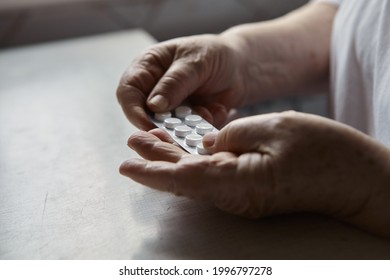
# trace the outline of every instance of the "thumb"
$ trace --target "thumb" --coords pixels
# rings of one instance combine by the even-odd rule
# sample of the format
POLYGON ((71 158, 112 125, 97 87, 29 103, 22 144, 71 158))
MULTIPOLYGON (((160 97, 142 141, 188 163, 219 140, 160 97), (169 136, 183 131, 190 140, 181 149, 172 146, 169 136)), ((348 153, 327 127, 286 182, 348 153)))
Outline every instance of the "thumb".
POLYGON ((276 114, 267 114, 263 115, 243 118, 231 122, 218 132, 209 133, 204 136, 203 141, 203 145, 209 152, 214 153, 224 151, 240 154, 250 152, 255 152, 268 150, 270 146, 275 144, 275 122, 276 124, 275 118, 276 114))
POLYGON ((227 151, 239 154, 255 150, 258 142, 257 128, 253 128, 245 119, 240 119, 230 123, 218 132, 209 133, 204 136, 203 141, 203 145, 209 152, 214 153, 223 151, 227 151))
POLYGON ((179 105, 192 93, 201 85, 200 76, 195 67, 194 67, 187 61, 183 59, 175 60, 170 67, 160 79, 153 89, 147 101, 148 107, 155 112, 161 112, 171 110, 179 105))

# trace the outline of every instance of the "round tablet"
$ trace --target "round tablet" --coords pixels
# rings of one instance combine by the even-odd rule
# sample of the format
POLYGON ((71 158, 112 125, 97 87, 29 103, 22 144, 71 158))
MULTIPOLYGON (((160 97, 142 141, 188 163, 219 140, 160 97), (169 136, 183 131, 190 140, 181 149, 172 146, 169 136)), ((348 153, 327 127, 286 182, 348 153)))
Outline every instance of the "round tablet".
POLYGON ((164 121, 164 126, 169 129, 173 129, 177 126, 181 124, 183 122, 180 119, 176 118, 166 118, 164 121))
POLYGON ((175 116, 179 118, 183 119, 187 116, 191 114, 192 111, 190 107, 186 106, 180 106, 175 109, 175 116))
POLYGON ((201 143, 203 137, 201 135, 197 134, 190 134, 186 136, 185 141, 187 145, 191 147, 195 147, 200 143, 201 143))
POLYGON ((170 113, 172 112, 164 112, 162 113, 155 113, 154 116, 155 119, 160 122, 164 122, 165 119, 170 118, 172 114, 170 113))
POLYGON ((196 125, 196 132, 201 135, 205 135, 207 133, 212 131, 213 130, 213 126, 211 124, 207 123, 200 123, 196 125))
POLYGON ((198 115, 189 115, 185 117, 185 124, 189 125, 187 126, 191 126, 193 127, 200 123, 202 121, 202 117, 201 117, 198 115))
POLYGON ((184 137, 191 133, 192 131, 192 130, 189 126, 185 125, 178 125, 180 126, 176 126, 174 130, 176 136, 179 137, 184 137))
POLYGON ((198 154, 201 155, 208 155, 209 153, 204 147, 202 143, 200 143, 196 146, 198 154))

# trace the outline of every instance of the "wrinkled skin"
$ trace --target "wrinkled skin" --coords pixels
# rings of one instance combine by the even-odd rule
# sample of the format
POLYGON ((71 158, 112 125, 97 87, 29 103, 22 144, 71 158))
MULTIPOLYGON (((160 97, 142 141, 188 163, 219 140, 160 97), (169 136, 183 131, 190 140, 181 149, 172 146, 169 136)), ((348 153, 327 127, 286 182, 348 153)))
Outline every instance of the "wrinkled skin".
POLYGON ((229 123, 218 133, 207 134, 202 141, 213 155, 207 156, 189 155, 176 145, 164 131, 154 128, 147 113, 170 111, 183 102, 187 102, 208 121, 218 127, 222 127, 227 121, 232 110, 243 105, 297 92, 327 77, 329 68, 330 40, 334 16, 337 12, 335 6, 314 2, 280 19, 263 23, 239 26, 218 35, 203 35, 180 38, 157 44, 139 56, 124 73, 117 90, 117 97, 126 116, 134 125, 143 130, 131 136, 127 144, 145 159, 131 159, 123 163, 119 170, 122 174, 149 187, 197 199, 209 200, 221 209, 231 213, 255 218, 274 214, 307 211, 329 215, 390 238, 390 150, 374 139, 350 127, 325 118, 307 114, 288 112, 263 115, 237 120, 229 123))
POLYGON ((148 130, 154 127, 145 112, 146 107, 155 112, 161 112, 171 110, 179 105, 191 94, 189 101, 194 109, 206 119, 215 125, 220 126, 226 122, 230 109, 241 106, 244 102, 246 96, 234 94, 242 91, 242 80, 239 69, 239 60, 233 46, 219 36, 213 35, 200 35, 186 38, 179 38, 155 45, 137 58, 123 75, 117 91, 118 99, 128 119, 135 125, 144 130, 148 130), (170 101, 162 107, 150 102, 157 93, 166 97, 170 101))
POLYGON ((240 119, 229 124, 216 134, 208 134, 203 142, 214 154, 207 156, 190 155, 175 145, 164 131, 157 129, 147 132, 139 132, 130 137, 128 144, 146 160, 134 159, 124 162, 120 169, 121 173, 147 186, 160 190, 197 199, 204 199, 212 202, 219 208, 230 213, 251 217, 258 217, 275 214, 303 211, 308 211, 327 214, 383 234, 383 229, 388 234, 390 220, 384 225, 381 216, 388 207, 382 200, 384 195, 390 198, 389 188, 384 186, 382 179, 388 175, 387 171, 388 165, 382 165, 379 160, 387 150, 383 147, 377 149, 371 138, 347 126, 324 118, 306 114, 289 112, 240 119), (376 212, 371 211, 373 207, 377 207, 376 212), (370 214, 370 220, 365 218, 370 214))

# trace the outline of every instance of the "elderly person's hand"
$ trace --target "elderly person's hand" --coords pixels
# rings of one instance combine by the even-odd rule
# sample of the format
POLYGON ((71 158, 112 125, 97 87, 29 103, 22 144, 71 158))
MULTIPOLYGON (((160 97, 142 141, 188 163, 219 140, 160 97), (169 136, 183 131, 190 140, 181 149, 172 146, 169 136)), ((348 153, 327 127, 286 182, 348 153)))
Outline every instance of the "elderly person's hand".
POLYGON ((197 112, 210 122, 217 126, 222 125, 226 120, 229 110, 243 104, 245 98, 244 94, 238 94, 243 92, 243 84, 242 71, 240 71, 239 44, 239 40, 227 40, 223 35, 201 35, 171 40, 154 46, 138 57, 123 75, 117 91, 117 97, 128 119, 136 126, 147 131, 154 127, 148 118, 146 112, 146 107, 154 112, 162 112, 171 110, 181 104, 184 100, 188 100, 197 112))
POLYGON ((225 123, 230 110, 246 104, 299 92, 322 79, 326 78, 328 72, 330 36, 336 8, 332 5, 321 3, 311 3, 292 13, 273 21, 243 25, 232 28, 218 35, 202 35, 179 38, 154 45, 135 60, 123 75, 117 90, 117 97, 127 118, 140 129, 147 130, 154 128, 147 115, 148 111, 157 112, 170 111, 185 101, 214 126, 219 127, 225 123))
POLYGON ((233 121, 216 134, 207 134, 204 139, 204 144, 213 154, 209 156, 190 155, 171 143, 171 139, 164 131, 138 132, 129 138, 129 146, 146 159, 132 159, 123 163, 120 169, 121 173, 145 185, 160 190, 197 199, 209 200, 221 209, 231 213, 252 217, 258 217, 282 213, 306 211, 315 212, 333 216, 380 234, 390 236, 390 213, 387 208, 390 203, 390 160, 389 150, 369 137, 345 125, 324 118, 302 113, 286 112, 257 116, 233 121))

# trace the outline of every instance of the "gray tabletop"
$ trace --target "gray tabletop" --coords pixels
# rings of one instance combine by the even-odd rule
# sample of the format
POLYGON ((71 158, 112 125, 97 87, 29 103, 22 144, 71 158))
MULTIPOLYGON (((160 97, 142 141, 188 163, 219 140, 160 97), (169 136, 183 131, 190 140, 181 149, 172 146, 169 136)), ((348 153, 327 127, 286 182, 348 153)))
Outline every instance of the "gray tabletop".
POLYGON ((306 214, 282 216, 253 221, 240 218, 223 213, 206 203, 198 202, 149 189, 119 175, 118 167, 126 158, 138 156, 126 147, 127 137, 137 129, 126 121, 116 101, 115 90, 120 76, 133 57, 155 41, 142 31, 137 30, 0 51, 0 259, 339 259, 350 258, 355 259, 390 258, 390 242, 328 218, 306 214))

